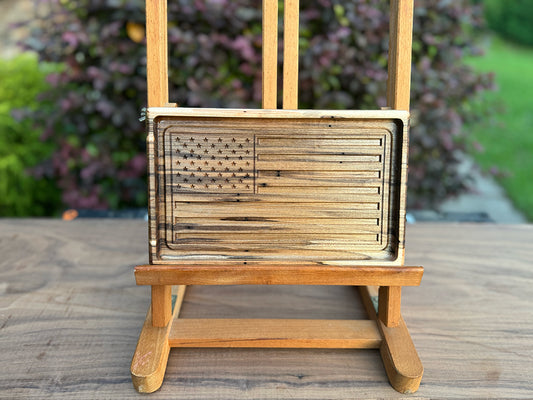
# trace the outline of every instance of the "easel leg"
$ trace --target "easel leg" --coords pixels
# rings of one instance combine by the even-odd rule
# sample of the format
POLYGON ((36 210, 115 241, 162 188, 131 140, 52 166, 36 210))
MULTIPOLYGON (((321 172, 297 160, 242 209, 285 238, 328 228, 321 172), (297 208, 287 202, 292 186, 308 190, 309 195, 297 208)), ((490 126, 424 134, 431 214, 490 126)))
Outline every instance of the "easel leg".
MULTIPOLYGON (((418 390, 423 374, 423 367, 404 321, 400 314, 397 326, 393 327, 388 327, 378 318, 375 306, 378 293, 377 288, 364 286, 359 288, 363 303, 368 314, 371 319, 377 320, 377 325, 382 337, 382 343, 380 348, 380 352, 390 384, 396 390, 402 393, 413 393, 418 390)), ((379 293, 380 301, 379 305, 381 313, 381 287, 379 293)))
MULTIPOLYGON (((169 339, 170 330, 172 324, 170 323, 162 327, 157 327, 153 326, 152 315, 152 307, 150 307, 143 326, 131 364, 131 373, 133 384, 136 390, 142 393, 150 393, 156 391, 162 384, 167 365, 168 358, 170 350, 169 339)), ((173 318, 178 315, 181 307, 185 292, 186 286, 179 286, 175 298, 174 307, 169 317, 173 318)), ((170 305, 172 309, 172 296, 169 294, 170 305)))
POLYGON ((151 286, 151 298, 152 320, 152 325, 155 327, 165 327, 171 319, 172 313, 172 286, 165 285, 157 286, 151 286))
POLYGON ((378 318, 388 327, 394 327, 398 326, 401 316, 401 286, 383 286, 379 288, 379 299, 378 318))

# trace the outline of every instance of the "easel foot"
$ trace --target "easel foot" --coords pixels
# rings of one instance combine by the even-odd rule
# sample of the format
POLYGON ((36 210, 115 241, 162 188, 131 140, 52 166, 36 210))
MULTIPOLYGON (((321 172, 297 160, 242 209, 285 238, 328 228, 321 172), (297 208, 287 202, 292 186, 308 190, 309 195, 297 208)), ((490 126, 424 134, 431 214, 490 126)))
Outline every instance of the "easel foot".
POLYGON ((165 327, 154 327, 152 323, 152 314, 151 307, 148 312, 143 326, 131 364, 131 373, 133 385, 138 392, 143 393, 151 393, 159 389, 162 385, 166 369, 170 351, 169 338, 173 318, 179 314, 185 291, 185 286, 179 286, 176 295, 173 295, 173 317, 165 327))
POLYGON ((363 303, 370 319, 375 320, 382 338, 382 342, 380 348, 380 352, 389 381, 391 385, 396 391, 406 394, 413 393, 418 390, 423 374, 423 367, 406 325, 401 315, 398 325, 394 327, 387 327, 377 316, 377 309, 376 311, 378 293, 377 288, 369 286, 363 286, 359 288, 363 303))
POLYGON ((423 375, 423 367, 410 336, 405 323, 402 318, 398 326, 393 328, 387 328, 380 322, 383 340, 380 350, 381 355, 391 386, 400 393, 415 393, 418 389, 423 375))
POLYGON ((131 364, 131 373, 133 385, 138 392, 145 393, 151 393, 157 390, 162 384, 167 364, 170 348, 168 340, 170 322, 167 327, 152 327, 152 314, 150 309, 145 320, 131 364))

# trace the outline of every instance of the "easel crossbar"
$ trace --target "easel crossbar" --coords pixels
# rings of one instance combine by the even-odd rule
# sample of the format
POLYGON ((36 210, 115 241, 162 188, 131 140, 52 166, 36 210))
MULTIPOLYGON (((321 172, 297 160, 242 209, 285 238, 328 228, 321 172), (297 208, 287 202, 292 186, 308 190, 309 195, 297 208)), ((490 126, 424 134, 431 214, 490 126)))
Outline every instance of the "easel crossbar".
POLYGON ((375 321, 367 320, 316 320, 294 319, 174 319, 169 336, 169 347, 236 347, 269 348, 307 348, 372 349, 379 348, 381 344, 381 337, 375 321))

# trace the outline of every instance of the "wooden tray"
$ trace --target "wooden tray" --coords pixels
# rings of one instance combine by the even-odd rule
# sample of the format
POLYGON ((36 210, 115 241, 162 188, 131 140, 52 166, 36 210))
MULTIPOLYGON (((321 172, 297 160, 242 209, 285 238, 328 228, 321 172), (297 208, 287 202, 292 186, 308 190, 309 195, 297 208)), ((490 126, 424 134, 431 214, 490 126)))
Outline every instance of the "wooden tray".
POLYGON ((257 110, 169 108, 156 107, 148 109, 148 148, 150 178, 156 193, 150 193, 150 250, 152 263, 209 264, 292 263, 314 263, 337 265, 402 265, 404 253, 404 221, 408 134, 408 112, 395 110, 365 111, 257 110))

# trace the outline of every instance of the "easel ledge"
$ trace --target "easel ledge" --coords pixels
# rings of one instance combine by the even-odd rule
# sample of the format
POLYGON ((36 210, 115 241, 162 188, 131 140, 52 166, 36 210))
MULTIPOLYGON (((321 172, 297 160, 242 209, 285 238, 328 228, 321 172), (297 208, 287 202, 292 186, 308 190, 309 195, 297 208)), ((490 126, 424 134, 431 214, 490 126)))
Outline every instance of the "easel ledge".
POLYGON ((296 285, 342 285, 359 286, 363 285, 378 286, 420 286, 424 268, 420 266, 327 266, 315 264, 301 265, 282 264, 278 266, 274 264, 262 265, 245 265, 241 264, 231 265, 140 265, 135 268, 135 276, 137 285, 232 285, 255 284, 296 285))

